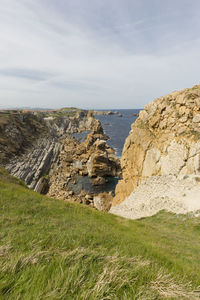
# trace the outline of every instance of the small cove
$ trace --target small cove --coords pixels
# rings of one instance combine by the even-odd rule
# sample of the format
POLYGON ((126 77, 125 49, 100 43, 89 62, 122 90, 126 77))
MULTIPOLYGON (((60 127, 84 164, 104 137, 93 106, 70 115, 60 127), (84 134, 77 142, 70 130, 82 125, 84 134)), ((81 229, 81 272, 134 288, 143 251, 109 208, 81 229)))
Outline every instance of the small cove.
POLYGON ((92 178, 91 178, 87 176, 83 176, 77 175, 75 178, 75 182, 74 184, 70 182, 68 184, 75 194, 80 194, 81 190, 85 190, 87 193, 94 194, 98 194, 104 192, 108 192, 112 191, 114 193, 116 185, 117 185, 118 179, 117 177, 107 177, 107 183, 106 183, 102 185, 93 185, 92 182, 92 178))

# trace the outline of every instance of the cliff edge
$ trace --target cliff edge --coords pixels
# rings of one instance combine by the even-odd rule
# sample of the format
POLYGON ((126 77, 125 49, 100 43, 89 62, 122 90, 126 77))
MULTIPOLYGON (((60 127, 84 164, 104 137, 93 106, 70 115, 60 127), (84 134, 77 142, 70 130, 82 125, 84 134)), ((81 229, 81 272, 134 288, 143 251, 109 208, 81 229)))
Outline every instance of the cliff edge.
MULTIPOLYGON (((174 92, 168 95, 156 99, 152 102, 145 106, 144 110, 140 112, 139 117, 133 125, 125 143, 121 160, 122 174, 122 178, 119 182, 116 189, 116 195, 113 201, 113 206, 110 212, 118 213, 124 209, 124 204, 129 211, 131 202, 133 212, 139 200, 141 205, 146 206, 146 201, 152 201, 156 200, 159 204, 159 210, 170 206, 171 204, 164 206, 162 202, 178 200, 184 209, 179 212, 184 212, 186 202, 182 203, 182 198, 187 199, 187 191, 192 192, 193 187, 196 189, 194 193, 197 200, 200 199, 200 188, 199 184, 200 178, 200 85, 195 85, 194 87, 174 92), (165 188, 168 187, 165 193, 161 187, 165 188), (169 193, 174 190, 174 194, 169 193), (123 205, 119 206, 122 201, 123 205)), ((152 210, 149 205, 148 209, 152 210)), ((195 207, 191 206, 191 210, 195 207)))

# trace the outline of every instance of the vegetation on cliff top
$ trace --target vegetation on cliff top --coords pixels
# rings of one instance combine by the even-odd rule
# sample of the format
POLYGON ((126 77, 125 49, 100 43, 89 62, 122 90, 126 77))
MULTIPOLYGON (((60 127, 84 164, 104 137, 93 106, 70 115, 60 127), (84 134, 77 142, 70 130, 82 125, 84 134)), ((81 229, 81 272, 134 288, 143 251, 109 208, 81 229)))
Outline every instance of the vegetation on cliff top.
POLYGON ((1 208, 0 223, 0 299, 154 299, 199 299, 198 288, 200 277, 200 263, 199 259, 200 241, 199 235, 200 225, 200 218, 194 219, 188 216, 177 216, 163 212, 153 217, 135 221, 125 219, 112 215, 93 210, 87 207, 48 198, 31 191, 19 184, 18 180, 13 178, 1 168, 0 175, 0 204, 1 208))
POLYGON ((70 107, 64 107, 66 108, 56 109, 58 110, 46 111, 48 112, 44 113, 44 117, 51 117, 55 118, 64 117, 73 117, 79 112, 83 111, 87 112, 86 111, 78 108, 70 107))

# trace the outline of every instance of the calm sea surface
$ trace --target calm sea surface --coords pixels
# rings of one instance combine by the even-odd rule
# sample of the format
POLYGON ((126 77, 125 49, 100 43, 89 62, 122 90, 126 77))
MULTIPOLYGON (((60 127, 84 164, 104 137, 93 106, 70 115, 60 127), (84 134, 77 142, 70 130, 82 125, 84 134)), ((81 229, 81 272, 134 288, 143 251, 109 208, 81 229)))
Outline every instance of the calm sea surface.
MULTIPOLYGON (((124 110, 117 110, 122 116, 123 117, 119 117, 116 115, 96 115, 95 118, 99 120, 101 123, 103 127, 105 134, 107 134, 110 138, 111 139, 107 141, 108 144, 114 148, 116 152, 116 156, 120 157, 122 153, 123 148, 126 137, 129 135, 129 131, 131 130, 131 125, 137 118, 138 117, 132 115, 135 113, 139 113, 140 109, 126 109, 128 110, 122 109, 124 110)), ((117 111, 115 110, 110 110, 113 111, 117 111)))

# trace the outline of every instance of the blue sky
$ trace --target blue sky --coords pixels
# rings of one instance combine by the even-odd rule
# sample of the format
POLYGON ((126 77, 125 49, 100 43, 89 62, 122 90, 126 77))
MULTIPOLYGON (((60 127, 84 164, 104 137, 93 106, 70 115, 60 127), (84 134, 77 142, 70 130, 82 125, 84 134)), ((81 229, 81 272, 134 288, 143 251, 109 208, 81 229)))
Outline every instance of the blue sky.
POLYGON ((194 0, 42 0, 1 0, 0 11, 0 107, 24 106, 39 107, 53 107, 73 106, 85 108, 140 108, 155 98, 176 90, 189 87, 200 82, 200 0, 194 0))

